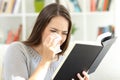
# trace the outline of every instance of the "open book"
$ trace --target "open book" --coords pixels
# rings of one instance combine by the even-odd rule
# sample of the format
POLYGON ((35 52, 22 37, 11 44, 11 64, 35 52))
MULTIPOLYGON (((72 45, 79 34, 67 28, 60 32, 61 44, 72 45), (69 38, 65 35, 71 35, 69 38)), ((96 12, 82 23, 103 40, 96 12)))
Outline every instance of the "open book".
POLYGON ((101 34, 98 38, 97 42, 81 42, 79 41, 75 42, 70 46, 68 48, 65 53, 65 57, 64 59, 58 67, 52 77, 52 80, 71 80, 73 77, 75 80, 79 80, 78 79, 76 75, 78 73, 79 73, 83 76, 81 73, 84 70, 88 72, 88 74, 93 73, 96 69, 108 51, 112 45, 113 43, 116 39, 117 38, 111 35, 113 34, 109 33, 105 33, 101 34))

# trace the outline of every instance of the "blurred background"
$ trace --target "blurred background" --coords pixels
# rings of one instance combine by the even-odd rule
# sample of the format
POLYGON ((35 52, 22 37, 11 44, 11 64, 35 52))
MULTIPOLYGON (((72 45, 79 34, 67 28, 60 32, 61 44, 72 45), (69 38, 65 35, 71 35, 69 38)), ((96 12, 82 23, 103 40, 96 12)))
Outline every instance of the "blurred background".
POLYGON ((2 67, 2 63, 5 52, 10 43, 14 42, 15 41, 19 41, 26 40, 30 34, 36 19, 39 13, 42 9, 42 8, 51 3, 57 2, 58 3, 62 4, 69 10, 72 20, 73 24, 72 27, 73 25, 71 36, 72 34, 71 41, 72 42, 77 40, 82 41, 96 41, 97 36, 105 32, 111 32, 115 37, 116 35, 117 39, 116 41, 110 49, 107 54, 102 61, 95 72, 91 74, 90 75, 90 80, 120 80, 120 61, 120 49, 119 51, 120 43, 120 7, 119 0, 0 0, 0 73, 1 75, 2 67), (78 35, 79 33, 79 37, 78 35))

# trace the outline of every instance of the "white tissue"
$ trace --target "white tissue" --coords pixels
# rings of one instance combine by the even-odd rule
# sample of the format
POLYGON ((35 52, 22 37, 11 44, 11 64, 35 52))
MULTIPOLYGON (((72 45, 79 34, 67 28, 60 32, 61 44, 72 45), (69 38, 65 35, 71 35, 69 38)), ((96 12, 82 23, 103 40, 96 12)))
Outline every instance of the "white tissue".
POLYGON ((50 47, 51 50, 56 54, 60 53, 62 50, 60 48, 60 43, 59 43, 61 39, 62 39, 60 35, 56 34, 53 35, 56 36, 54 41, 54 45, 57 45, 54 47, 50 47))
POLYGON ((57 54, 61 52, 63 50, 61 50, 59 45, 58 44, 55 48, 51 47, 49 48, 56 54, 57 54))

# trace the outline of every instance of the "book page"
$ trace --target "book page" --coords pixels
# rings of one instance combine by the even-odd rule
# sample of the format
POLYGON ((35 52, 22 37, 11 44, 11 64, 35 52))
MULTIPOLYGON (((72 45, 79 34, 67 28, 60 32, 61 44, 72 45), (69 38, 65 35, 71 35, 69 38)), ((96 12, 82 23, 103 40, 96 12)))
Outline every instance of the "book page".
POLYGON ((101 43, 103 39, 107 38, 108 37, 112 36, 112 33, 108 32, 104 33, 102 33, 102 34, 98 36, 96 41, 98 42, 96 43, 101 43))

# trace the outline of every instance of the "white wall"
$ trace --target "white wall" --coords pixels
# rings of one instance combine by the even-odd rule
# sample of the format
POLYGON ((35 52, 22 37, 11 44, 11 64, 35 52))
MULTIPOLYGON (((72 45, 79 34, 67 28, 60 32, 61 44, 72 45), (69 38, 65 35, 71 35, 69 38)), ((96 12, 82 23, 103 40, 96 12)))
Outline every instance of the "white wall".
POLYGON ((2 66, 3 57, 8 46, 9 45, 4 45, 0 44, 0 80, 1 80, 1 76, 2 66))
POLYGON ((115 0, 116 2, 114 3, 116 3, 115 7, 116 11, 115 9, 116 13, 115 11, 116 21, 115 20, 116 24, 116 36, 118 37, 116 41, 111 48, 107 54, 102 61, 97 69, 94 73, 90 75, 90 80, 120 80, 120 3, 119 5, 120 1, 119 0, 115 0))
POLYGON ((94 73, 90 75, 90 80, 120 80, 120 38, 117 38, 116 42, 115 42, 106 55, 100 64, 97 69, 94 73))

